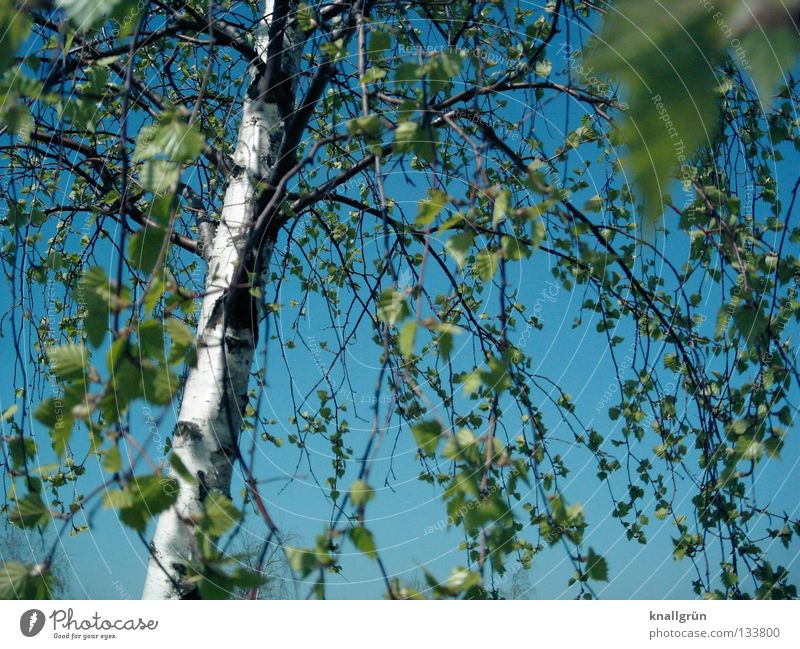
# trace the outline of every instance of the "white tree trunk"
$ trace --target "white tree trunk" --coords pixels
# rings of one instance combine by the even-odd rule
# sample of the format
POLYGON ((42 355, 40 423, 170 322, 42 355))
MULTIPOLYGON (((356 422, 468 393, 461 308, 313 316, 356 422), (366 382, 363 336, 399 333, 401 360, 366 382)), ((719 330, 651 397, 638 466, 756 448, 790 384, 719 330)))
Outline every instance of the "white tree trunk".
MULTIPOLYGON (((231 325, 226 315, 226 292, 244 255, 255 253, 245 249, 248 235, 257 216, 256 182, 266 177, 275 161, 271 157, 283 135, 283 121, 278 105, 248 91, 244 100, 242 119, 233 160, 235 167, 229 179, 220 220, 210 249, 207 253, 206 289, 197 332, 197 365, 189 370, 173 440, 173 452, 196 479, 196 483, 189 482, 172 470, 171 475, 179 482, 180 490, 176 504, 160 515, 151 545, 152 552, 143 593, 144 599, 175 599, 187 594, 182 582, 188 564, 197 559, 194 520, 202 511, 203 498, 211 490, 229 491, 237 441, 241 429, 251 367, 257 342, 254 327, 231 325)), ((256 36, 256 48, 266 64, 269 26, 273 13, 273 0, 266 0, 263 22, 256 36)), ((272 242, 268 242, 269 250, 256 251, 262 255, 270 255, 272 242)), ((251 75, 255 80, 257 66, 253 66, 251 75)))

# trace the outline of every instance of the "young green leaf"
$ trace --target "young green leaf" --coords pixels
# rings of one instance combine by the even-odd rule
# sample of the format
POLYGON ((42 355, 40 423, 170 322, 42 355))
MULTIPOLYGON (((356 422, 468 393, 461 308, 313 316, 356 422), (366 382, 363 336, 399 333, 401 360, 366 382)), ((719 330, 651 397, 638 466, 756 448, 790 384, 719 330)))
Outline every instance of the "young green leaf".
POLYGON ((460 269, 463 268, 474 240, 474 234, 468 230, 454 235, 446 242, 445 247, 446 251, 451 255, 458 265, 460 269))
POLYGON ((11 522, 21 527, 26 528, 34 527, 45 522, 49 516, 50 510, 42 499, 41 494, 34 492, 30 492, 20 499, 12 500, 16 505, 10 510, 8 515, 11 522))
POLYGON ((75 344, 69 344, 51 348, 48 352, 48 357, 52 371, 57 377, 67 381, 83 378, 87 371, 90 357, 88 350, 83 345, 75 344))
POLYGON ((140 532, 144 532, 150 519, 173 505, 177 499, 179 487, 178 483, 175 479, 160 475, 133 476, 128 484, 121 489, 107 491, 104 495, 103 503, 106 508, 119 509, 120 520, 130 527, 140 532))
POLYGON ((587 556, 587 564, 586 573, 589 579, 597 581, 608 581, 608 568, 606 560, 601 556, 595 553, 593 549, 589 548, 587 556))
POLYGON ((416 225, 423 226, 428 225, 433 222, 448 202, 448 193, 440 189, 432 189, 429 193, 429 198, 419 201, 418 206, 418 213, 416 221, 416 225))
POLYGON ((361 507, 367 504, 374 497, 374 490, 363 480, 359 479, 354 482, 350 490, 350 495, 352 503, 357 507, 361 507))
POLYGON ((408 320, 401 329, 398 338, 398 346, 402 355, 406 358, 411 358, 414 353, 414 342, 418 326, 416 320, 408 320))
POLYGON ((390 288, 383 291, 380 296, 378 302, 378 315, 379 319, 393 326, 408 315, 409 311, 403 293, 390 288))
POLYGON ((349 530, 350 537, 355 547, 361 552, 367 555, 369 558, 374 559, 377 557, 377 552, 376 547, 372 533, 366 527, 354 527, 349 530))
POLYGON ((412 432, 416 443, 423 455, 431 455, 435 454, 442 436, 442 426, 435 420, 431 420, 418 423, 412 426, 412 432))

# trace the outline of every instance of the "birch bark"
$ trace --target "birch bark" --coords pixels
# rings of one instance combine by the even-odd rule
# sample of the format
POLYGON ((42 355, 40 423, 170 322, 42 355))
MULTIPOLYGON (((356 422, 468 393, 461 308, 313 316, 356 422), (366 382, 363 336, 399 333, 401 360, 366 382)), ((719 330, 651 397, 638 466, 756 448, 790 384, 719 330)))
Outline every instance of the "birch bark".
MULTIPOLYGON (((259 91, 260 78, 267 66, 270 27, 274 14, 274 0, 266 0, 262 20, 256 32, 256 49, 262 61, 251 63, 251 85, 243 101, 242 118, 233 160, 234 165, 225 194, 221 216, 210 250, 206 252, 207 265, 204 295, 196 338, 197 362, 189 371, 173 436, 173 452, 196 480, 188 481, 173 470, 170 474, 179 482, 180 490, 176 504, 160 515, 151 545, 151 554, 143 594, 144 599, 175 599, 187 596, 188 589, 183 582, 189 564, 196 559, 195 527, 192 522, 202 511, 204 497, 212 490, 229 491, 257 338, 258 309, 255 300, 249 300, 250 314, 232 316, 228 311, 234 307, 225 295, 246 255, 260 255, 260 267, 265 267, 274 242, 267 240, 259 251, 247 250, 248 237, 259 211, 258 183, 269 176, 275 164, 274 156, 282 139, 287 108, 281 108, 273 93, 259 91)), ((284 47, 291 44, 288 34, 284 39, 284 47)), ((291 89, 293 80, 286 79, 291 89)))

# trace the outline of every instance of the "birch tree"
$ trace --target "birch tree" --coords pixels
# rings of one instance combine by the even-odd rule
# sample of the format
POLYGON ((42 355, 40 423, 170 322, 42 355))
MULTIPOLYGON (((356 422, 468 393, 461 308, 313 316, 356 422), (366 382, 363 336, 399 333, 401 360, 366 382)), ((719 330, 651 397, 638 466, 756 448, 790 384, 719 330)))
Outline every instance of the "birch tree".
POLYGON ((601 596, 630 551, 604 546, 591 530, 612 524, 624 544, 644 545, 660 529, 671 538, 671 558, 687 564, 687 588, 711 598, 796 597, 784 551, 794 547, 800 522, 779 491, 755 487, 792 471, 780 453, 795 454, 797 285, 797 85, 792 75, 797 24, 770 11, 742 20, 737 3, 720 1, 718 13, 686 1, 668 14, 658 3, 514 2, 216 0, 61 0, 55 3, 0 0, 0 185, 6 198, 1 257, 10 295, 0 324, 15 379, 3 393, 4 512, 13 525, 50 534, 54 549, 40 563, 4 562, 0 583, 2 597, 48 596, 53 551, 70 536, 91 533, 96 509, 112 510, 148 552, 144 598, 259 597, 267 559, 283 554, 297 584, 323 598, 353 551, 368 560, 387 598, 493 598, 525 582, 520 571, 544 570, 553 550, 570 566, 565 591, 581 599, 601 596), (419 581, 385 551, 394 543, 376 531, 398 487, 419 480, 440 505, 441 517, 426 522, 412 551, 424 565, 436 532, 459 527, 458 559, 444 575, 424 567, 419 581), (287 538, 291 525, 272 471, 298 482, 302 464, 330 516, 314 538, 287 538), (603 506, 583 507, 573 471, 602 487, 603 506), (744 40, 756 25, 781 56, 753 65, 764 43, 744 40), (234 550, 240 534, 258 542, 246 560, 234 550), (572 355, 585 338, 595 339, 592 361, 572 355))
POLYGON ((257 340, 259 313, 251 292, 230 287, 254 284, 249 278, 261 275, 275 242, 276 227, 264 228, 262 212, 268 205, 263 195, 262 182, 274 182, 272 175, 280 156, 292 155, 279 148, 285 135, 284 124, 291 114, 297 53, 286 16, 296 10, 287 2, 277 6, 268 0, 254 34, 257 58, 249 64, 250 85, 243 103, 241 123, 220 218, 208 243, 206 281, 196 339, 197 359, 187 376, 173 442, 173 451, 192 480, 183 479, 178 471, 173 476, 180 488, 174 505, 160 516, 152 544, 153 555, 144 590, 145 598, 167 598, 181 595, 180 582, 188 564, 195 559, 192 519, 202 513, 202 504, 208 493, 228 493, 257 340), (271 38, 282 42, 279 47, 270 47, 271 38))

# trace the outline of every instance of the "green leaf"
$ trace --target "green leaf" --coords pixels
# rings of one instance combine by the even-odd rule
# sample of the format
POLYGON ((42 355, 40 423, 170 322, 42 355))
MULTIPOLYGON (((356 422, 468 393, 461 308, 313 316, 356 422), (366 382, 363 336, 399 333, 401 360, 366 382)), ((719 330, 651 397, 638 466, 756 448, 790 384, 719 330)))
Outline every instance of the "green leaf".
POLYGON ((466 568, 460 567, 456 567, 451 573, 445 583, 446 588, 454 592, 460 592, 481 584, 482 580, 480 573, 476 571, 471 571, 466 568))
POLYGON ((363 480, 359 479, 354 482, 350 489, 350 497, 353 504, 357 507, 362 507, 368 503, 374 496, 374 490, 363 480))
POLYGON ((202 152, 205 145, 204 138, 195 125, 191 125, 187 122, 175 111, 167 111, 160 116, 157 124, 144 127, 137 138, 137 147, 134 155, 137 160, 159 159, 182 163, 192 163, 202 152))
POLYGON ((389 34, 382 30, 375 30, 370 33, 368 49, 368 55, 371 60, 378 60, 382 59, 385 51, 391 47, 391 38, 389 34))
POLYGON ((159 277, 157 276, 152 278, 152 282, 146 295, 144 302, 146 315, 152 314, 153 311, 158 303, 164 295, 166 288, 166 283, 159 277))
POLYGON ((479 371, 473 370, 465 374, 462 380, 464 395, 473 395, 479 390, 482 384, 481 376, 479 371))
POLYGON ((229 599, 237 589, 248 589, 262 585, 267 581, 265 577, 245 567, 239 567, 229 572, 218 567, 222 562, 215 558, 215 564, 210 563, 205 565, 201 578, 197 585, 200 597, 205 600, 224 600, 229 599))
POLYGON ((23 468, 29 460, 35 458, 37 451, 37 447, 35 441, 29 436, 14 435, 6 436, 6 440, 14 468, 19 469, 23 468))
POLYGON ((458 75, 461 69, 461 59, 460 55, 454 52, 438 52, 423 65, 422 73, 426 76, 429 90, 433 93, 448 89, 451 85, 451 81, 454 76, 458 75))
POLYGON ((163 360, 166 354, 165 343, 164 326, 161 321, 154 319, 146 319, 139 322, 136 331, 139 343, 140 350, 143 355, 156 360, 163 360))
MULTIPOLYGON (((786 72, 790 72, 800 53, 800 41, 795 28, 785 25, 772 26, 758 21, 741 41, 742 51, 746 53, 748 68, 756 87, 759 98, 766 109, 774 108, 774 93, 778 84, 784 80, 786 72)), ((786 10, 775 3, 774 11, 786 10)))
POLYGON ((190 484, 197 484, 197 479, 188 469, 177 454, 173 453, 170 456, 169 461, 171 468, 185 481, 190 484))
POLYGON ((507 218, 511 201, 511 193, 509 189, 504 189, 499 192, 494 201, 492 220, 492 227, 495 228, 507 218))
POLYGON ((365 554, 372 559, 377 559, 377 552, 376 547, 372 533, 366 527, 356 527, 349 530, 350 537, 356 549, 365 554))
POLYGON ((0 565, 0 600, 20 600, 49 599, 51 591, 50 586, 51 575, 42 571, 41 565, 29 566, 13 561, 2 561, 0 565))
POLYGON ((168 319, 165 324, 166 331, 169 335, 170 346, 169 361, 171 365, 182 361, 186 355, 194 346, 194 336, 190 328, 182 321, 174 317, 168 319))
POLYGON ((416 122, 409 120, 400 123, 395 130, 395 135, 394 150, 401 153, 409 151, 412 151, 424 159, 431 161, 434 157, 434 145, 436 141, 435 129, 431 127, 424 129, 419 126, 416 122))
POLYGON ((418 206, 418 212, 416 224, 422 226, 427 225, 433 222, 448 202, 448 193, 439 189, 430 189, 429 194, 430 198, 419 201, 418 206))
POLYGON ((730 305, 723 305, 718 311, 715 322, 715 338, 719 339, 727 329, 731 319, 730 316, 730 305))
POLYGON ((503 257, 508 260, 517 261, 523 258, 528 258, 532 255, 530 248, 517 238, 507 235, 502 237, 502 245, 503 257))
POLYGON ((72 437, 74 421, 73 417, 65 417, 63 421, 60 425, 57 424, 50 432, 51 441, 53 450, 59 457, 63 457, 66 452, 67 447, 72 437))
POLYGON ((457 459, 461 455, 466 453, 471 448, 476 447, 476 439, 474 433, 470 430, 466 428, 460 428, 457 433, 449 438, 443 450, 444 457, 451 459, 457 459))
POLYGON ((395 69, 395 82, 398 84, 411 84, 420 79, 423 73, 423 67, 415 62, 406 61, 397 65, 395 69))
POLYGON ((52 371, 57 377, 67 381, 83 378, 89 365, 90 355, 88 351, 83 345, 75 344, 69 344, 51 348, 48 352, 48 357, 52 371))
POLYGON ((101 345, 108 328, 108 318, 111 308, 111 292, 110 281, 104 270, 99 267, 91 267, 85 271, 74 292, 76 301, 85 304, 86 312, 84 320, 84 327, 90 344, 96 348, 101 345))
POLYGON ((34 127, 34 119, 28 106, 20 102, 15 102, 6 95, 6 105, 0 112, 0 122, 5 123, 11 133, 19 137, 23 142, 27 142, 34 127))
POLYGON ((20 47, 29 36, 31 25, 31 16, 25 7, 22 11, 17 3, 7 0, 1 0, 0 5, 0 75, 16 63, 16 56, 20 47))
POLYGON ((392 289, 385 289, 381 294, 378 301, 378 315, 379 319, 393 326, 409 314, 408 306, 405 301, 405 297, 403 293, 392 289))
POLYGON ((417 444, 423 455, 434 455, 437 449, 443 433, 442 428, 438 421, 434 420, 421 422, 412 426, 412 433, 417 444))
POLYGON ((363 134, 367 139, 374 140, 379 138, 382 132, 382 124, 378 115, 373 114, 364 117, 356 118, 349 120, 347 124, 348 128, 348 133, 352 135, 356 135, 363 134))
POLYGON ((446 242, 445 247, 446 251, 451 255, 458 265, 461 270, 466 261, 470 249, 471 249, 474 239, 474 234, 468 230, 454 235, 446 242))
POLYGON ((54 451, 61 457, 64 453, 71 438, 74 421, 74 417, 72 413, 72 408, 78 405, 83 405, 86 399, 85 387, 81 382, 66 387, 63 394, 58 398, 50 397, 40 402, 33 414, 35 419, 47 427, 54 451))
POLYGON ((713 64, 724 59, 726 40, 723 32, 701 2, 690 0, 677 0, 668 4, 633 0, 620 0, 607 15, 597 47, 588 53, 586 63, 605 74, 615 83, 621 82, 627 92, 629 109, 622 123, 622 134, 629 151, 625 163, 626 173, 641 191, 651 222, 661 210, 661 194, 667 191, 666 184, 670 176, 688 167, 696 148, 711 142, 716 132, 718 82, 713 64))
POLYGON ((103 468, 110 473, 114 474, 120 472, 122 465, 121 457, 118 446, 114 445, 104 452, 104 456, 102 464, 103 468))
POLYGON ((416 320, 408 320, 401 329, 398 338, 398 346, 402 355, 406 358, 410 358, 413 357, 414 351, 414 342, 418 326, 416 320))
POLYGON ((769 324, 767 316, 759 305, 752 305, 743 302, 734 312, 733 317, 733 325, 734 329, 741 337, 749 342, 757 342, 766 331, 769 324))
POLYGON ((216 538, 220 537, 224 534, 241 520, 242 513, 232 502, 226 495, 218 492, 213 492, 208 494, 204 502, 205 514, 203 521, 203 529, 210 535, 216 538))
POLYGON ((508 360, 494 357, 493 357, 488 360, 488 368, 479 372, 481 382, 488 388, 497 392, 498 394, 503 392, 511 386, 511 377, 508 370, 508 360))
POLYGON ((419 128, 417 123, 413 121, 406 121, 399 124, 395 130, 395 139, 394 150, 400 152, 405 152, 411 150, 419 137, 419 128))
POLYGON ((130 351, 125 351, 125 340, 121 339, 115 342, 115 347, 120 347, 121 353, 113 362, 109 362, 110 370, 110 376, 107 387, 100 400, 99 407, 105 423, 112 423, 118 421, 131 402, 145 395, 144 385, 148 385, 150 395, 155 391, 148 384, 156 376, 149 361, 145 361, 135 357, 130 351))
POLYGON ((0 417, 0 421, 4 421, 3 422, 12 420, 19 408, 17 404, 13 404, 5 409, 0 417))
POLYGON ((499 257, 497 252, 486 249, 481 249, 476 256, 476 261, 474 267, 474 273, 484 282, 491 280, 495 275, 497 270, 499 257))
POLYGON ((143 375, 145 397, 150 402, 157 405, 166 405, 170 403, 181 386, 181 380, 176 374, 166 367, 159 366, 143 375))
POLYGON ((29 574, 29 568, 21 563, 15 562, 2 562, 0 565, 0 600, 9 600, 24 599, 29 574))
POLYGON ((133 267, 137 268, 147 273, 152 273, 157 262, 167 234, 163 228, 151 226, 147 226, 132 235, 129 240, 128 245, 128 259, 133 267))
POLYGON ((303 578, 307 576, 319 567, 320 563, 318 554, 311 550, 300 548, 295 548, 285 545, 284 549, 288 562, 292 570, 298 573, 303 578))
POLYGON ((764 446, 762 442, 751 437, 741 436, 736 441, 735 454, 743 460, 752 461, 757 461, 764 455, 764 446))
POLYGON ((47 518, 49 518, 50 511, 46 504, 44 503, 40 494, 35 492, 30 492, 20 499, 12 500, 15 504, 8 515, 9 520, 13 523, 23 528, 28 528, 35 527, 41 523, 45 523, 47 518))
POLYGON ((65 11, 76 28, 82 31, 87 31, 109 16, 120 0, 56 0, 56 7, 65 11))
POLYGON ((174 478, 153 474, 142 476, 134 476, 123 489, 106 491, 103 500, 104 507, 119 510, 120 520, 128 526, 140 532, 145 532, 149 520, 174 504, 177 499, 179 487, 178 483, 174 478))
POLYGON ((364 84, 371 84, 385 77, 387 73, 385 69, 378 67, 373 66, 367 69, 364 74, 361 80, 364 84))
POLYGON ((440 334, 438 342, 439 355, 442 360, 446 361, 450 359, 451 353, 454 345, 453 340, 453 334, 449 331, 445 331, 440 334))
POLYGON ((608 581, 608 568, 606 560, 601 556, 595 553, 593 549, 589 547, 587 558, 587 566, 586 573, 589 579, 597 581, 608 581))
POLYGON ((317 22, 315 13, 312 7, 310 7, 305 1, 298 4, 296 15, 297 24, 297 28, 304 32, 309 32, 316 28, 318 23, 317 22))
POLYGON ((144 187, 155 194, 162 194, 173 190, 178 182, 181 165, 192 163, 203 151, 205 144, 204 138, 195 125, 189 125, 176 111, 167 111, 160 116, 158 123, 142 128, 138 137, 133 160, 143 163, 141 174, 144 187))
POLYGON ((341 61, 347 57, 347 49, 343 37, 335 40, 325 42, 320 46, 320 50, 333 62, 341 61))
POLYGON ((230 599, 233 590, 233 586, 228 575, 212 566, 208 566, 205 570, 197 585, 199 596, 204 600, 214 601, 230 599))

